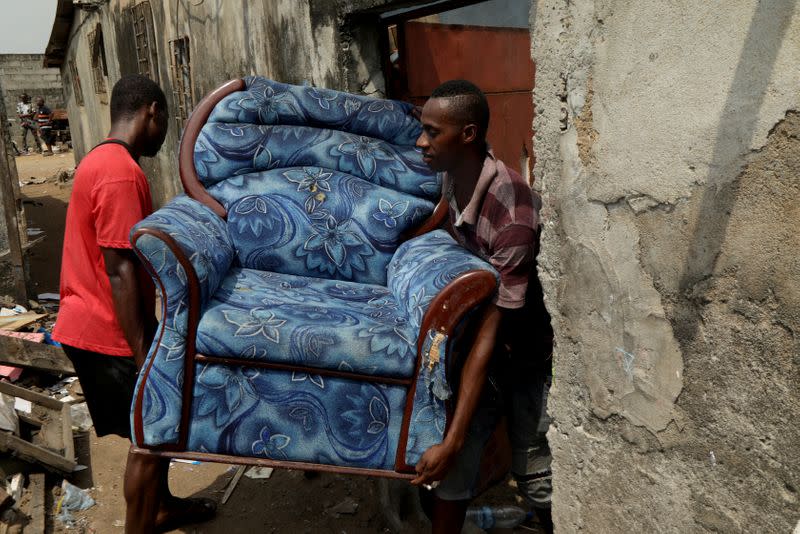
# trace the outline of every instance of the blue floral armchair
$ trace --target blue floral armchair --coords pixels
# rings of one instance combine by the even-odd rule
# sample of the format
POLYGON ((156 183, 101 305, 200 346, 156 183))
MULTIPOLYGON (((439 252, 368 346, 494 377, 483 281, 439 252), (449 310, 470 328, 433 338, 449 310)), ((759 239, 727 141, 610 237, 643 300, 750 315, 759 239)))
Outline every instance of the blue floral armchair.
POLYGON ((187 125, 181 142, 180 171, 185 192, 136 226, 131 234, 135 250, 153 277, 162 299, 162 321, 138 381, 131 418, 135 446, 142 453, 220 461, 407 477, 423 451, 441 441, 447 425, 450 391, 447 381, 448 357, 457 331, 494 291, 497 276, 488 264, 465 251, 442 230, 436 230, 446 212, 438 177, 427 169, 414 145, 421 128, 409 104, 249 77, 229 82, 207 96, 198 106, 187 125))

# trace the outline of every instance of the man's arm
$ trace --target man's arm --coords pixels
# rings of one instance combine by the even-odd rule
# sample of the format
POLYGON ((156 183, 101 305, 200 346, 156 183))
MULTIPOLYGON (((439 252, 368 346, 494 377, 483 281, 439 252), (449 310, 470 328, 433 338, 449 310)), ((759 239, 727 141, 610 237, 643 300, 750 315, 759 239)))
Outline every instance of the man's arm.
POLYGON ((155 320, 152 310, 145 310, 142 288, 139 283, 138 268, 138 260, 132 250, 101 247, 105 263, 106 272, 109 278, 116 316, 134 356, 137 367, 141 369, 149 348, 155 328, 155 320))
POLYGON ((455 412, 448 431, 442 443, 431 447, 425 452, 416 466, 417 477, 410 482, 414 484, 428 484, 444 479, 456 455, 462 447, 472 418, 478 405, 483 389, 490 360, 493 353, 498 330, 502 317, 499 307, 490 304, 480 320, 478 335, 463 367, 455 412))

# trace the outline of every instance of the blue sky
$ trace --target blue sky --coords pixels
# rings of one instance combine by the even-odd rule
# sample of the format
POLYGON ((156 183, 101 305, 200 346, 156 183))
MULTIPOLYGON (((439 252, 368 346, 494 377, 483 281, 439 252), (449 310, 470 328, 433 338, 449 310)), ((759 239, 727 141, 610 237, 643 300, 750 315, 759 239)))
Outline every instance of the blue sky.
POLYGON ((43 53, 48 42, 54 19, 57 0, 0 0, 0 54, 20 54, 43 53))

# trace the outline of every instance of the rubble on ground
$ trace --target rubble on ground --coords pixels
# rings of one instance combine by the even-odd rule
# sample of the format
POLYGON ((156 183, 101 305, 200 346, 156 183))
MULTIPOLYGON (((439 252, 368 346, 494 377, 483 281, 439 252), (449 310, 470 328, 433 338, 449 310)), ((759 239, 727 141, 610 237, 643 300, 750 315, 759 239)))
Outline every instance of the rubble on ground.
POLYGON ((94 503, 88 491, 78 488, 68 481, 85 466, 79 465, 75 453, 74 435, 89 432, 92 424, 80 383, 69 360, 51 336, 59 307, 58 294, 44 293, 22 305, 9 296, 0 296, 0 453, 0 533, 44 532, 45 518, 52 513, 71 531, 85 532, 83 520, 72 516, 70 512, 85 509, 94 503), (54 503, 56 509, 50 510, 49 502, 54 503))

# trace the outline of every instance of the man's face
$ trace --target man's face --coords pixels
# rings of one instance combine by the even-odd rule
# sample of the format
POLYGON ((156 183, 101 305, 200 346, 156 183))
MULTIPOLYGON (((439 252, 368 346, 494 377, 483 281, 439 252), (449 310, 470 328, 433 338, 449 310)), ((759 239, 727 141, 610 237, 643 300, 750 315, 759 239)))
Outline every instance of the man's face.
POLYGON ((423 130, 416 142, 416 146, 422 150, 424 162, 434 171, 441 172, 453 169, 461 159, 467 147, 463 134, 465 126, 458 121, 450 108, 451 102, 449 98, 430 98, 423 108, 421 119, 423 130))
POLYGON ((44 99, 40 97, 36 99, 36 106, 40 108, 44 106, 44 99))
POLYGON ((20 97, 20 98, 23 103, 27 103, 30 101, 30 97, 26 94, 22 94, 20 97))
POLYGON ((147 144, 142 155, 148 157, 153 157, 157 154, 164 142, 168 129, 169 118, 167 110, 156 104, 155 111, 152 115, 148 115, 149 120, 146 128, 147 144))

